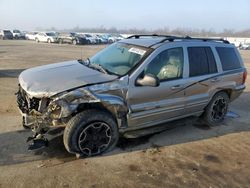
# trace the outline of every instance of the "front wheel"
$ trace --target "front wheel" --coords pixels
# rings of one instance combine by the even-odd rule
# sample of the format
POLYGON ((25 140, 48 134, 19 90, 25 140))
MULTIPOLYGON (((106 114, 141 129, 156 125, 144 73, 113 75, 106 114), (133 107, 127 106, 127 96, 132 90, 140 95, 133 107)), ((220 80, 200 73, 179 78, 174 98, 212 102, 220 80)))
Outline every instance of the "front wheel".
POLYGON ((74 39, 72 42, 73 45, 76 45, 77 43, 76 39, 75 41, 74 39))
POLYGON ((47 43, 51 43, 51 39, 49 39, 48 38, 47 43))
POLYGON ((210 126, 216 126, 220 124, 224 119, 228 109, 228 105, 230 100, 228 94, 224 92, 220 92, 214 95, 214 96, 206 108, 204 114, 202 115, 202 119, 204 122, 206 124, 210 126))
POLYGON ((112 149, 116 144, 119 138, 118 128, 116 123, 110 114, 108 113, 96 110, 86 110, 74 116, 68 123, 65 129, 64 134, 64 143, 65 147, 68 152, 78 154, 81 156, 86 156, 88 157, 98 155, 104 152, 112 149))
POLYGON ((59 44, 63 44, 63 39, 59 39, 59 44))

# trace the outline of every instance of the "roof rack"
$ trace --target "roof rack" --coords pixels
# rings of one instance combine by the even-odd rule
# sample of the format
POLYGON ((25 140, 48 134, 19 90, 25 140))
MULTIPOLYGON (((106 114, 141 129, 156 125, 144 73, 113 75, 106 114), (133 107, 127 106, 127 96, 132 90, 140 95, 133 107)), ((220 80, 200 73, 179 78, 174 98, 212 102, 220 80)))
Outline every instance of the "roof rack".
POLYGON ((166 41, 173 42, 175 40, 201 40, 205 42, 210 41, 215 41, 222 42, 226 44, 230 44, 229 41, 226 40, 222 38, 200 38, 187 36, 183 37, 179 36, 163 35, 151 34, 153 35, 133 35, 128 37, 127 39, 136 38, 134 39, 139 39, 141 37, 164 37, 164 39, 157 43, 151 46, 157 45, 156 44, 165 42, 166 41))

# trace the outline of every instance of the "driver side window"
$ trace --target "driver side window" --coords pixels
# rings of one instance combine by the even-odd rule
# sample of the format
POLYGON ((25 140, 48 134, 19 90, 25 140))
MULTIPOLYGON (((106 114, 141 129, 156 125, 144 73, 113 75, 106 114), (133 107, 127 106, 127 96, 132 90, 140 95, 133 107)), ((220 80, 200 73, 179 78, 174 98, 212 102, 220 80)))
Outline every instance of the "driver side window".
POLYGON ((146 73, 144 74, 152 74, 159 78, 160 81, 172 80, 182 78, 183 70, 184 59, 183 56, 183 50, 180 46, 179 48, 174 48, 166 50, 157 55, 152 61, 146 68, 144 72, 146 73))

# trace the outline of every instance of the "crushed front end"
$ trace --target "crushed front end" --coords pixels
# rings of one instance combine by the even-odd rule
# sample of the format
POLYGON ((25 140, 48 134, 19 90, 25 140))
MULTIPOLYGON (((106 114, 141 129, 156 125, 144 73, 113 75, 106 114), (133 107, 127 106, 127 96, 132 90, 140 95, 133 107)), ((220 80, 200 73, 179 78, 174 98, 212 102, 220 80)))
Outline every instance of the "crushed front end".
POLYGON ((49 126, 53 124, 52 123, 51 119, 44 117, 44 113, 47 109, 49 102, 50 102, 48 98, 43 98, 41 99, 29 96, 25 90, 24 91, 20 85, 19 84, 19 88, 17 94, 16 92, 18 106, 22 115, 23 123, 23 127, 26 128, 30 129, 34 132, 33 136, 28 138, 26 142, 33 141, 29 146, 29 149, 34 149, 39 148, 43 146, 47 146, 48 142, 44 135, 49 129, 49 126))

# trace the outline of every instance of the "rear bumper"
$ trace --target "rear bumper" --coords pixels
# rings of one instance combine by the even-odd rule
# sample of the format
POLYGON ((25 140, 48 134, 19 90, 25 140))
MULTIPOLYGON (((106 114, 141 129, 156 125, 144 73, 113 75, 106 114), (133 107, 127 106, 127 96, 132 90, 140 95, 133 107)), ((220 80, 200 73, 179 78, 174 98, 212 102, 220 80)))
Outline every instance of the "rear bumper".
POLYGON ((246 87, 245 85, 242 85, 238 86, 233 90, 231 94, 230 99, 232 101, 239 97, 243 92, 246 87))

